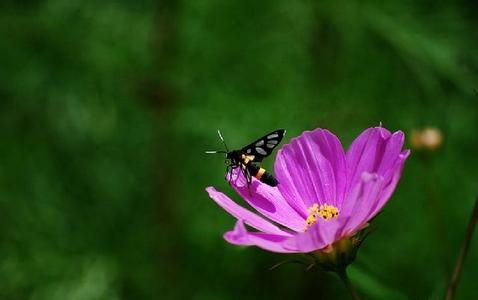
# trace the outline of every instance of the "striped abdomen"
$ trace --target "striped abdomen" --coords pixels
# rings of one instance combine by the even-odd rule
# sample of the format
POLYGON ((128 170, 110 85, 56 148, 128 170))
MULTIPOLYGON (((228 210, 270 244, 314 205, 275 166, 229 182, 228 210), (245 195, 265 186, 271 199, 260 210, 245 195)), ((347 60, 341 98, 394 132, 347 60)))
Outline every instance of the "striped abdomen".
POLYGON ((259 165, 251 163, 247 163, 246 167, 252 176, 253 176, 262 182, 270 186, 274 187, 278 185, 278 181, 273 177, 273 175, 268 172, 264 169, 259 166, 259 165))

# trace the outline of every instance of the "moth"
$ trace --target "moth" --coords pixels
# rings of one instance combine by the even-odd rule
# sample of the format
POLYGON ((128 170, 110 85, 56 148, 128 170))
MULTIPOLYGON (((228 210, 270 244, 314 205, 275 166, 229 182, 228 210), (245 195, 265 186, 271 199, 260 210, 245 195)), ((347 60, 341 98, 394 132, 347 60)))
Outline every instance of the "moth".
POLYGON ((229 150, 222 135, 218 129, 218 135, 225 147, 226 151, 205 151, 209 154, 216 153, 222 153, 226 154, 225 165, 226 163, 226 172, 228 175, 228 181, 231 182, 233 170, 240 168, 240 169, 246 179, 248 187, 250 186, 253 177, 270 186, 275 187, 279 183, 273 175, 261 167, 261 163, 263 159, 271 154, 275 148, 279 145, 287 130, 282 129, 278 129, 267 134, 251 143, 239 150, 229 150))

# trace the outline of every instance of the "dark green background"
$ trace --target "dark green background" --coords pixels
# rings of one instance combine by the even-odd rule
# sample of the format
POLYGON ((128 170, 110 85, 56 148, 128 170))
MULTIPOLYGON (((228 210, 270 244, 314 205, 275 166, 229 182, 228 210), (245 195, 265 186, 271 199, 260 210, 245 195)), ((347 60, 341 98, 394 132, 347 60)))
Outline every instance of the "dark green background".
MULTIPOLYGON (((223 157, 203 154, 204 150, 222 148, 215 131, 220 128, 231 147, 240 147, 272 129, 287 128, 287 140, 307 129, 325 127, 339 135, 345 147, 365 128, 383 123, 386 128, 407 132, 428 125, 439 127, 446 138, 442 149, 432 154, 412 153, 394 198, 373 225, 377 230, 367 239, 349 273, 364 299, 442 299, 478 188, 478 54, 478 7, 475 1, 204 1, 82 1, 76 0, 20 1, 2 1, 0 7, 0 299, 339 299, 349 297, 337 277, 315 270, 305 272, 301 265, 287 265, 270 272, 267 268, 288 257, 252 248, 240 248, 227 244, 221 236, 235 221, 208 198, 203 188, 212 184, 233 197, 233 193, 223 178, 223 157)), ((476 280, 478 265, 478 239, 475 235, 462 274, 456 299, 478 298, 476 280)), ((271 169, 272 158, 265 163, 271 169)))

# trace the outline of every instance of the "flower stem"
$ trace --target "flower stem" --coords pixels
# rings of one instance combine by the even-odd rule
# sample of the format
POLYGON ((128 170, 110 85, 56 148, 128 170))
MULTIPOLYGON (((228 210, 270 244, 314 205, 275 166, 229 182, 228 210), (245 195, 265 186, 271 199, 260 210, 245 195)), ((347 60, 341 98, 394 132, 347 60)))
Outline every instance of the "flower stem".
POLYGON ((461 247, 459 255, 451 278, 448 287, 446 298, 446 300, 450 300, 454 299, 454 297, 458 283, 460 275, 464 260, 466 256, 470 243, 473 233, 474 229, 478 219, 478 196, 475 201, 475 205, 466 230, 465 237, 461 247))
POLYGON ((360 300, 360 298, 357 292, 351 282, 346 272, 346 271, 345 267, 343 270, 337 271, 338 276, 340 277, 349 291, 352 297, 352 299, 356 300, 360 300))

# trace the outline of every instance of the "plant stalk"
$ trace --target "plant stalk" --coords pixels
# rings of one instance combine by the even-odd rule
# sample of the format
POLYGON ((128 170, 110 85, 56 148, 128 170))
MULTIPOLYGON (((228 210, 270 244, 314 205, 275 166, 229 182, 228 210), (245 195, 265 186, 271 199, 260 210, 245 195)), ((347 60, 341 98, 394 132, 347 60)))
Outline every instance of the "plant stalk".
POLYGON ((446 296, 446 300, 450 300, 454 299, 455 294, 464 260, 468 251, 471 240, 473 233, 475 227, 478 219, 478 196, 475 201, 474 208, 468 224, 464 239, 458 256, 452 276, 450 279, 446 296))
POLYGON ((338 275, 344 283, 351 295, 353 300, 360 300, 360 298, 356 290, 352 284, 348 276, 345 268, 342 270, 337 272, 338 275))

